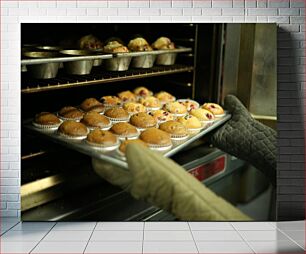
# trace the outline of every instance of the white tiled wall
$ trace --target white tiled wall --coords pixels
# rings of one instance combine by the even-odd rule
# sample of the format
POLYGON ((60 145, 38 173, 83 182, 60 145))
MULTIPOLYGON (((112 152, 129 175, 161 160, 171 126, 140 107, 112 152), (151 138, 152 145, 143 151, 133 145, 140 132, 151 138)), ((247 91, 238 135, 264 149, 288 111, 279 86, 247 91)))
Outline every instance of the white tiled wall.
MULTIPOLYGON (((279 44, 279 70, 283 73, 279 75, 279 91, 281 95, 279 99, 279 105, 285 105, 281 109, 279 118, 288 114, 288 107, 292 109, 296 102, 296 93, 302 94, 305 78, 305 45, 304 41, 305 27, 305 9, 304 0, 185 0, 133 0, 119 1, 115 0, 87 1, 15 1, 1 0, 1 119, 1 216, 20 216, 20 197, 19 193, 20 177, 20 67, 19 63, 20 55, 20 23, 25 22, 149 22, 277 22, 283 30, 291 33, 281 33, 278 40, 279 44)), ((303 154, 297 151, 292 150, 298 141, 303 138, 303 132, 301 118, 299 114, 291 123, 285 120, 280 123, 281 133, 280 137, 283 144, 282 150, 285 154, 280 157, 280 174, 290 178, 292 171, 301 173, 304 165, 303 154), (285 143, 290 137, 293 143, 285 143)), ((289 198, 284 195, 283 205, 287 209, 289 198)), ((288 190, 285 182, 282 190, 288 190)))

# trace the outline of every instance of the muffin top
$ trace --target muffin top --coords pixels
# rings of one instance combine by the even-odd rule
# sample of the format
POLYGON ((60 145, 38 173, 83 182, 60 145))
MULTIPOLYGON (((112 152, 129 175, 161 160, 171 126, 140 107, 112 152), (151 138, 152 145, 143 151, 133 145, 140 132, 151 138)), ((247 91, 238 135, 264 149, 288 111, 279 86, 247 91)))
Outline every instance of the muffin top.
POLYGON ((199 108, 199 104, 195 101, 191 100, 178 100, 178 102, 182 104, 186 107, 188 111, 199 108))
POLYGON ((90 49, 92 50, 99 49, 103 48, 103 44, 98 38, 91 34, 84 36, 78 41, 78 45, 80 49, 90 49))
POLYGON ((143 105, 139 103, 132 102, 128 102, 124 104, 123 107, 127 112, 132 113, 146 112, 146 107, 143 105))
POLYGON ((175 101, 175 97, 169 93, 164 91, 159 91, 161 92, 156 93, 154 96, 159 99, 162 103, 172 102, 175 101))
POLYGON ((87 112, 90 111, 94 111, 99 112, 99 110, 103 110, 100 112, 103 112, 104 108, 103 104, 96 99, 94 98, 88 98, 86 99, 81 103, 80 107, 83 111, 87 112))
POLYGON ((151 46, 149 44, 144 38, 139 37, 137 38, 136 38, 132 40, 131 39, 128 45, 128 48, 132 51, 151 51, 153 50, 151 46))
POLYGON ((202 108, 205 109, 209 110, 211 112, 215 115, 220 115, 224 114, 224 110, 223 109, 220 105, 213 103, 204 103, 206 104, 202 105, 202 108))
POLYGON ((129 52, 128 48, 123 45, 117 41, 110 41, 110 43, 109 41, 105 47, 104 45, 104 52, 109 53, 122 53, 129 52))
POLYGON ((202 126, 200 121, 199 120, 199 119, 192 115, 185 115, 187 116, 180 117, 175 120, 182 124, 188 129, 194 129, 201 128, 202 126))
POLYGON ((63 134, 73 137, 77 137, 86 136, 88 132, 87 127, 83 124, 78 122, 72 121, 69 120, 62 123, 59 127, 58 131, 63 134))
POLYGON ((188 135, 186 127, 182 124, 173 120, 171 120, 160 124, 158 128, 170 134, 175 135, 185 136, 188 135))
POLYGON ((61 123, 60 119, 55 115, 51 113, 47 112, 41 112, 35 116, 34 122, 38 124, 45 125, 57 125, 61 123))
POLYGON ((115 108, 111 108, 105 111, 104 115, 111 118, 124 119, 128 118, 129 116, 128 112, 122 108, 117 107, 115 108))
POLYGON ((161 130, 156 128, 149 128, 141 133, 140 138, 140 139, 148 144, 156 145, 167 146, 172 144, 170 136, 167 132, 161 130))
POLYGON ((126 122, 120 122, 113 125, 110 130, 111 132, 117 135, 124 135, 122 136, 134 135, 138 134, 137 128, 132 125, 126 122))
POLYGON ((120 99, 116 96, 105 96, 101 97, 100 101, 104 104, 106 105, 119 106, 121 105, 121 99, 120 99))
POLYGON ((126 140, 122 142, 119 148, 120 151, 124 154, 125 154, 127 145, 132 143, 136 143, 141 145, 145 147, 147 147, 147 144, 143 141, 139 139, 136 139, 132 140, 126 140))
POLYGON ((99 130, 101 129, 95 129, 88 134, 87 139, 89 142, 102 145, 109 146, 115 145, 117 143, 117 139, 116 136, 109 131, 99 130))
POLYGON ((60 108, 62 109, 58 112, 60 116, 65 117, 63 118, 75 119, 79 119, 83 117, 84 113, 77 109, 77 108, 71 106, 67 106, 62 108, 60 108))
POLYGON ((160 108, 161 106, 159 99, 155 98, 157 97, 151 96, 147 96, 149 97, 141 98, 140 98, 139 102, 145 106, 147 107, 156 108, 160 108))
POLYGON ((133 90, 133 91, 136 96, 145 97, 149 96, 153 93, 145 87, 138 87, 133 90))
POLYGON ((111 124, 110 120, 108 118, 102 115, 97 112, 93 111, 89 111, 91 112, 86 113, 81 121, 84 124, 89 127, 96 128, 103 128, 111 124))
POLYGON ((192 111, 191 109, 190 114, 196 117, 201 121, 209 121, 214 120, 215 117, 214 117, 213 113, 205 109, 201 108, 193 110, 192 111))
POLYGON ((123 91, 119 93, 118 92, 118 97, 124 102, 136 102, 136 97, 131 91, 127 90, 128 91, 123 91))
POLYGON ((156 126, 157 123, 155 119, 151 116, 146 113, 142 112, 138 113, 137 113, 132 116, 131 115, 130 122, 131 124, 139 128, 147 128, 156 126))
POLYGON ((175 45, 174 44, 169 38, 165 37, 161 37, 157 39, 152 45, 153 48, 156 49, 175 49, 175 45))
POLYGON ((177 102, 169 102, 164 105, 163 109, 171 113, 176 114, 183 114, 187 113, 187 108, 182 104, 176 101, 177 102))
POLYGON ((162 122, 167 121, 175 119, 174 118, 173 114, 170 113, 166 111, 162 110, 156 110, 154 111, 150 111, 148 114, 152 116, 153 116, 154 119, 158 122, 162 122))

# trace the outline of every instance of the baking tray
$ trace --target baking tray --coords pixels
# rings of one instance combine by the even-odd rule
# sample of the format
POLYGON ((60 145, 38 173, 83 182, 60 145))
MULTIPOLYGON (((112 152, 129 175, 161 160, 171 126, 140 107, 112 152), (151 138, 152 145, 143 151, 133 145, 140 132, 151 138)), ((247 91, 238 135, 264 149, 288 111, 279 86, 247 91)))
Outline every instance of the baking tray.
MULTIPOLYGON (((24 122, 24 126, 29 129, 44 136, 52 141, 67 147, 95 158, 108 162, 126 169, 128 169, 128 166, 125 157, 120 156, 117 150, 106 152, 102 152, 97 148, 95 148, 89 145, 83 140, 77 140, 65 139, 58 135, 56 131, 46 131, 38 128, 32 125, 32 118, 24 122)), ((175 145, 168 151, 162 154, 166 157, 169 157, 175 154, 193 142, 205 135, 209 133, 227 121, 232 117, 229 113, 224 116, 216 119, 212 125, 200 131, 199 133, 191 135, 188 138, 184 143, 175 145)))

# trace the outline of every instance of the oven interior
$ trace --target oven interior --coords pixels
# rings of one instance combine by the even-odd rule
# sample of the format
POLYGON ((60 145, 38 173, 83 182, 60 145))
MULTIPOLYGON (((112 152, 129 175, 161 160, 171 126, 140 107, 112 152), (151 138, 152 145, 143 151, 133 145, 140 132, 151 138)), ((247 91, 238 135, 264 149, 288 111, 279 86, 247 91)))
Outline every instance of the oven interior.
MULTIPOLYGON (((56 79, 47 80, 35 80, 26 72, 21 72, 21 117, 22 122, 43 111, 55 112, 61 107, 69 105, 77 105, 86 98, 92 97, 99 98, 105 95, 114 95, 120 91, 131 90, 139 86, 145 86, 155 92, 165 90, 180 98, 192 98, 202 103, 209 101, 221 103, 224 96, 224 68, 224 53, 228 38, 227 31, 233 29, 224 24, 21 24, 21 44, 57 45, 80 37, 87 34, 93 34, 103 40, 115 36, 126 42, 135 35, 142 35, 150 42, 161 36, 166 36, 172 39, 177 45, 192 48, 192 52, 179 54, 176 63, 171 66, 155 66, 149 69, 132 69, 122 72, 108 72, 99 66, 94 68, 90 75, 79 76, 66 74, 61 69, 56 79)), ((88 221, 92 220, 115 221, 177 220, 172 215, 143 201, 136 200, 122 190, 108 183, 96 175, 91 166, 91 158, 46 140, 22 127, 21 132, 21 183, 22 221, 88 221)), ((263 220, 274 219, 273 191, 267 179, 257 170, 244 162, 213 147, 203 137, 171 158, 195 175, 200 166, 214 167, 218 158, 223 157, 226 162, 226 169, 216 176, 213 174, 201 180, 211 189, 256 219, 263 220), (254 206, 259 208, 249 209, 254 206)))

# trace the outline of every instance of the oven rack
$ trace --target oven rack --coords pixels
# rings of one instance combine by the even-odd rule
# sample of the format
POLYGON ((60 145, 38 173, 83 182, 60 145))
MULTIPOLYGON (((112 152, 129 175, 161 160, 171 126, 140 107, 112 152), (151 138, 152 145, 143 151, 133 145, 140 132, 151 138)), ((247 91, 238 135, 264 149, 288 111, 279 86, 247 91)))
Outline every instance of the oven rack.
MULTIPOLYGON (((93 69, 91 74, 83 75, 69 75, 65 74, 61 75, 60 72, 58 77, 51 79, 39 79, 22 78, 22 87, 21 91, 23 94, 40 92, 74 87, 94 85, 98 84, 107 83, 137 79, 172 74, 186 72, 192 72, 194 68, 190 66, 179 64, 176 64, 168 66, 154 66, 148 69, 132 69, 122 72, 106 71, 101 68, 97 67, 93 69)), ((26 73, 22 75, 27 75, 26 73)))

